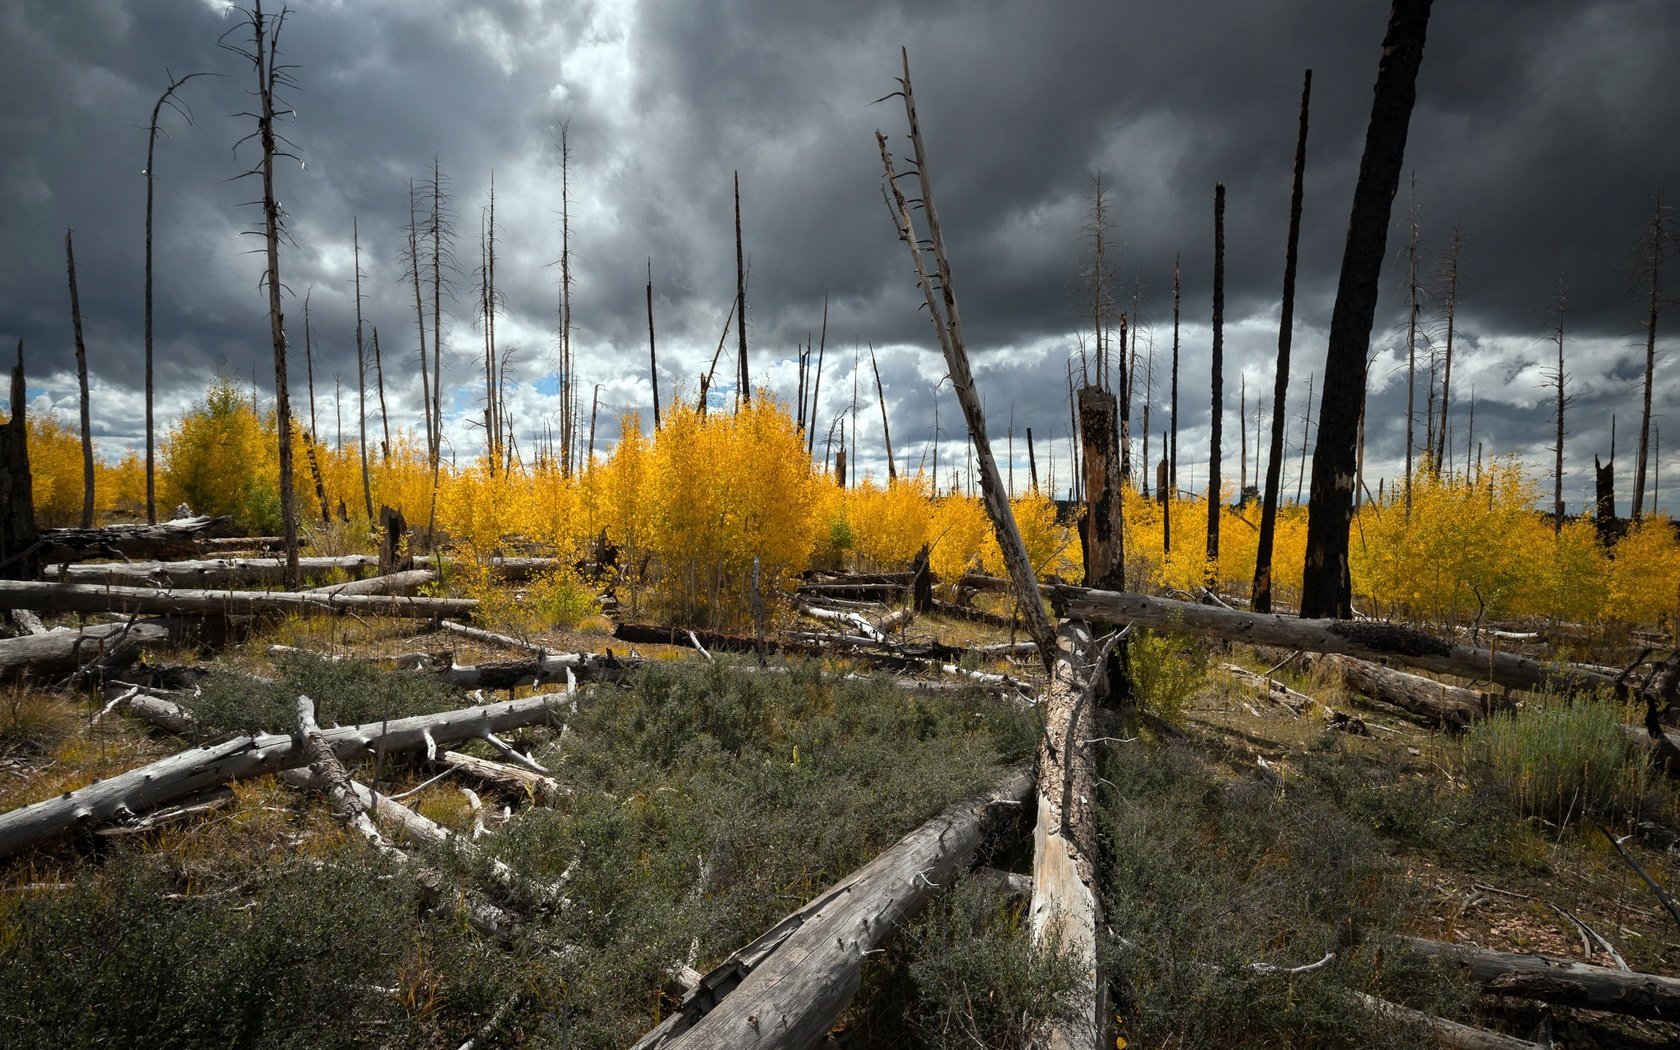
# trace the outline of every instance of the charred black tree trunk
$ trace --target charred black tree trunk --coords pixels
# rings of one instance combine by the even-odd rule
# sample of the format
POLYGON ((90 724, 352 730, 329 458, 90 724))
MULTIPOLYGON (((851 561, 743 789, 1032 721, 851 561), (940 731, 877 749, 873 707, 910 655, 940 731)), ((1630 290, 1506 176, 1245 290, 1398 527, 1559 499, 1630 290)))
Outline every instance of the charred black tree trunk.
POLYGON ((1304 170, 1307 143, 1312 72, 1305 71, 1301 99, 1287 244, 1271 427, 1252 595, 1252 610, 1260 613, 1271 612, 1272 577, 1271 573, 1285 436, 1287 395, 1292 339, 1292 324, 1300 226, 1304 192, 1304 170))
POLYGON ((1432 0, 1395 0, 1382 50, 1371 117, 1354 199, 1329 336, 1318 445, 1314 454, 1301 617, 1351 617, 1351 583, 1348 560, 1358 423, 1366 386, 1367 355, 1392 204, 1399 183, 1432 0))
POLYGON ((1224 228, 1225 189, 1223 183, 1217 183, 1215 195, 1215 251, 1213 285, 1212 337, 1210 449, 1209 473, 1206 492, 1208 518, 1206 552, 1207 563, 1206 582, 1210 588, 1216 581, 1219 552, 1219 530, 1221 503, 1220 461, 1222 428, 1223 367, 1224 228))
POLYGON ((24 374, 23 341, 18 341, 17 362, 11 371, 9 416, 0 429, 0 578, 31 579, 36 575, 37 565, 33 553, 38 541, 38 531, 34 515, 26 420, 26 387, 24 374))
POLYGON ((1081 388, 1078 393, 1080 428, 1082 438, 1086 505, 1080 535, 1083 552, 1085 586, 1106 590, 1124 590, 1124 523, 1121 500, 1122 482, 1120 470, 1116 394, 1093 385, 1081 388))
POLYGON ((737 282, 736 310, 738 346, 738 393, 742 403, 750 403, 751 396, 746 329, 745 278, 738 171, 734 176, 735 238, 736 246, 737 282))
POLYGON ((93 526, 94 500, 94 470, 91 438, 89 392, 86 353, 80 311, 76 269, 73 251, 73 231, 67 228, 65 240, 69 292, 76 357, 80 408, 80 435, 83 463, 83 503, 79 527, 86 529, 93 526))

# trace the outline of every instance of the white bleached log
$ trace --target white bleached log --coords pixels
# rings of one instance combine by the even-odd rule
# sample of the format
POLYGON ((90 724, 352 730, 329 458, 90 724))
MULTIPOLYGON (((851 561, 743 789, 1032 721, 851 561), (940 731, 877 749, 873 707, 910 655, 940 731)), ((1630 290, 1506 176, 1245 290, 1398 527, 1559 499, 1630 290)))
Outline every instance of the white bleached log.
POLYGON ((479 606, 475 599, 428 598, 362 594, 324 594, 305 592, 259 592, 232 590, 178 590, 165 592, 147 588, 0 580, 0 608, 12 607, 64 612, 126 612, 146 615, 173 614, 255 615, 292 613, 315 614, 353 612, 397 617, 424 618, 469 615, 479 606))

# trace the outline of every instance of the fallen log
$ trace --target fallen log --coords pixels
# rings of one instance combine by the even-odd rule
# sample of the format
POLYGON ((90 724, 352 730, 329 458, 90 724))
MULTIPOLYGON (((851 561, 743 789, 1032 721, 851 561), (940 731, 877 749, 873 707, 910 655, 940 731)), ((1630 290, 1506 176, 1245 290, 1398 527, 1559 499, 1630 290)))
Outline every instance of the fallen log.
POLYGON ((1297 618, 1247 612, 1137 594, 1057 586, 1049 589, 1052 604, 1069 616, 1109 623, 1126 623, 1240 642, 1403 663, 1437 672, 1529 691, 1548 687, 1623 692, 1627 688, 1615 678, 1566 663, 1545 663, 1507 652, 1486 650, 1453 644, 1404 625, 1379 622, 1297 618))
MULTIPOLYGON (((137 814, 214 785, 278 772, 306 764, 307 758, 299 740, 290 734, 243 735, 190 749, 139 768, 0 815, 0 858, 74 830, 137 814)), ((387 755, 425 749, 490 733, 547 722, 553 705, 567 698, 564 693, 545 695, 440 713, 324 730, 322 736, 341 761, 377 750, 387 755)))
POLYGON ((353 612, 397 617, 424 618, 468 615, 479 606, 477 600, 460 598, 428 598, 359 594, 329 594, 306 592, 260 592, 229 590, 182 590, 163 592, 155 589, 23 581, 0 581, 0 608, 13 607, 53 611, 138 613, 143 615, 176 614, 243 615, 333 613, 353 612))
POLYGON ((1069 995, 1082 1009, 1052 1022, 1034 1036, 1034 1045, 1060 1050, 1094 1050, 1107 1023, 1106 998, 1097 962, 1096 937, 1100 909, 1096 893, 1098 863, 1096 763, 1092 740, 1096 737, 1093 694, 1103 675, 1109 647, 1096 645, 1085 622, 1068 619, 1057 630, 1057 650, 1051 669, 1051 682, 1042 699, 1045 721, 1038 748, 1034 855, 1029 923, 1034 944, 1050 948, 1079 967, 1080 983, 1069 995))
MULTIPOLYGON (((220 558, 176 561, 149 561, 78 564, 65 566, 53 574, 60 581, 128 586, 186 587, 191 588, 224 587, 236 584, 275 584, 283 580, 284 560, 276 558, 220 558)), ((312 557, 299 559, 299 570, 305 575, 336 571, 359 577, 378 568, 377 559, 362 554, 340 557, 312 557)))
POLYGON ((869 620, 858 613, 841 610, 823 608, 806 602, 798 602, 795 607, 801 615, 819 622, 835 624, 852 629, 855 633, 872 642, 884 641, 885 633, 869 620))
POLYGON ((1472 946, 1408 937, 1402 942, 1422 955, 1459 963, 1469 979, 1480 985, 1485 993, 1544 1001, 1556 1005, 1607 1011, 1660 1020, 1680 1019, 1680 980, 1655 974, 1624 971, 1542 954, 1493 951, 1472 946))
POLYGON ((1014 768, 986 794, 955 804, 702 976, 672 1014, 634 1045, 635 1050, 756 1047, 761 1049, 810 1047, 825 1035, 860 983, 862 959, 925 903, 960 868, 967 867, 995 818, 994 807, 1019 806, 1032 795, 1033 776, 1024 765, 1014 768))
POLYGON ((551 801, 568 791, 552 777, 513 765, 478 758, 458 752, 448 751, 439 754, 436 760, 439 764, 503 788, 544 801, 551 801))
POLYGON ((1465 1025, 1361 992, 1355 991, 1349 993, 1358 1003, 1377 1016, 1391 1019, 1422 1029, 1437 1046, 1463 1050, 1550 1050, 1550 1044, 1537 1043, 1465 1025))
POLYGON ((57 678, 93 661, 137 656, 142 648, 182 642, 192 638, 202 625, 193 620, 174 617, 146 618, 135 622, 92 625, 78 629, 57 629, 44 634, 0 639, 0 679, 27 674, 40 678, 57 678))
POLYGON ((522 686, 581 680, 619 680, 645 661, 632 657, 618 657, 611 654, 549 652, 529 659, 487 662, 475 665, 451 665, 437 668, 438 675, 451 685, 461 688, 510 689, 522 686))
POLYGON ((1399 671, 1356 658, 1331 655, 1323 658, 1327 666, 1336 672, 1346 686, 1372 699, 1388 703, 1420 716, 1432 724, 1457 732, 1497 709, 1511 707, 1489 693, 1449 685, 1429 678, 1399 671))
POLYGON ((198 554, 207 531, 229 519, 200 516, 147 525, 127 525, 98 528, 39 529, 35 557, 37 564, 48 565, 105 558, 144 559, 171 558, 198 554))
POLYGON ((438 626, 447 631, 475 641, 511 649, 545 655, 557 654, 557 651, 520 639, 449 620, 442 620, 438 626))
POLYGON ((413 569, 368 577, 361 579, 309 589, 302 593, 331 596, 368 595, 414 595, 420 588, 437 580, 438 574, 430 569, 413 569))

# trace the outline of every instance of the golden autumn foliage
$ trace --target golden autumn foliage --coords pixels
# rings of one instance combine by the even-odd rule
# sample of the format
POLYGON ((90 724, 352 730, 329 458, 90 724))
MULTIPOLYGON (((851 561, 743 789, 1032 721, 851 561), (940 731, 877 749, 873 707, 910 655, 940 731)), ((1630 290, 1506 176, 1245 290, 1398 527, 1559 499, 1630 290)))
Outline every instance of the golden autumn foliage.
MULTIPOLYGON (((568 565, 603 533, 619 550, 619 598, 631 610, 694 624, 740 626, 752 621, 754 560, 761 593, 771 605, 793 575, 816 565, 892 572, 928 544, 934 573, 947 582, 972 569, 1002 575, 998 543, 979 499, 935 492, 924 474, 838 489, 807 457, 790 415, 768 395, 734 413, 703 414, 679 404, 650 435, 626 415, 614 452, 572 477, 546 466, 493 472, 483 463, 444 465, 434 475, 417 441, 397 433, 389 457, 370 456, 370 485, 374 509, 400 507, 411 526, 483 568, 498 553, 551 553, 568 565)), ((1359 611, 1445 627, 1478 619, 1672 626, 1680 620, 1680 539, 1666 518, 1630 529, 1613 547, 1602 544, 1590 522, 1577 519, 1558 531, 1536 508, 1541 492, 1515 460, 1499 461, 1469 480, 1421 472, 1414 482, 1409 516, 1400 495, 1363 505, 1350 536, 1350 569, 1359 611)), ((238 527, 264 533, 278 528, 276 431, 273 417, 224 376, 159 442, 159 509, 166 517, 178 502, 200 513, 232 515, 238 527)), ((1167 506, 1127 489, 1124 494, 1127 587, 1147 592, 1197 594, 1207 577, 1205 501, 1175 498, 1167 506), (1171 515, 1173 550, 1163 550, 1164 516, 1171 515)), ((300 429, 295 458, 299 521, 319 542, 371 546, 358 446, 315 444, 313 469, 300 429), (315 478, 318 469, 332 527, 324 528, 315 478)), ((81 510, 80 445, 75 431, 51 417, 30 421, 36 505, 42 526, 74 524, 81 510)), ((1049 498, 1027 493, 1013 501, 1015 516, 1036 572, 1072 582, 1081 578, 1081 551, 1075 527, 1049 498)), ((1247 596, 1255 569, 1259 506, 1222 507, 1220 555, 1212 575, 1223 594, 1247 596)), ((1279 507, 1274 550, 1274 600, 1280 609, 1299 600, 1306 531, 1306 508, 1279 507)), ((143 514, 143 463, 137 453, 97 467, 98 510, 107 521, 143 514)), ((545 623, 581 616, 579 581, 567 573, 528 588, 525 602, 553 608, 536 616, 545 623)))

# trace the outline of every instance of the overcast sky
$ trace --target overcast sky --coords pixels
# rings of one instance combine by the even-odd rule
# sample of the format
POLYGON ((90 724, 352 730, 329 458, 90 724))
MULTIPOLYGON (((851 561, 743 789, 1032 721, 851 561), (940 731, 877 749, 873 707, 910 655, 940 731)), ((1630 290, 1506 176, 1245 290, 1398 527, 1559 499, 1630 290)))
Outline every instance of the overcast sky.
MULTIPOLYGON (((902 140, 903 108, 890 100, 902 45, 908 47, 932 173, 979 383, 1000 454, 1013 415, 1018 487, 1025 487, 1025 427, 1067 486, 1067 362, 1086 340, 1080 281, 1093 174, 1107 184, 1120 299, 1138 297, 1144 348, 1155 348, 1151 459, 1166 421, 1173 259, 1182 261, 1180 484, 1206 478, 1214 183, 1227 185, 1225 472, 1235 478, 1241 377, 1250 411, 1271 399, 1292 157, 1302 70, 1315 72, 1291 391, 1290 456, 1298 454, 1306 381, 1323 367, 1326 332, 1388 6, 1384 0, 1210 0, 1181 4, 573 0, 297 0, 280 41, 297 83, 284 128, 305 163, 283 163, 276 179, 294 242, 280 253, 290 339, 301 349, 303 296, 310 295, 320 433, 334 439, 333 381, 345 384, 345 434, 355 429, 351 221, 360 223, 366 319, 380 329, 393 425, 419 427, 414 307, 400 258, 409 182, 442 165, 461 236, 445 362, 449 443, 462 459, 481 450, 482 353, 473 287, 480 213, 495 175, 502 312, 496 328, 519 384, 511 402, 523 443, 555 420, 555 327, 560 191, 556 128, 570 120, 575 337, 582 388, 601 383, 601 445, 616 439, 620 412, 649 409, 644 282, 652 259, 662 397, 691 396, 716 347, 734 292, 731 173, 741 175, 752 379, 793 401, 796 350, 830 307, 820 429, 850 405, 859 351, 859 453, 866 469, 885 474, 867 345, 874 342, 900 460, 927 459, 942 361, 883 200, 875 128, 902 140)), ((1626 511, 1636 450, 1647 278, 1638 248, 1655 192, 1680 193, 1680 9, 1667 0, 1452 0, 1435 4, 1409 139, 1429 331, 1443 328, 1438 287, 1453 224, 1464 228, 1450 431, 1462 463, 1474 389, 1474 437, 1488 452, 1519 452, 1550 492, 1552 306, 1563 287, 1569 386, 1566 501, 1578 509, 1617 419, 1618 500, 1626 511)), ((194 123, 166 111, 156 161, 158 408, 173 420, 220 369, 269 393, 274 377, 255 237, 254 180, 228 181, 251 164, 251 70, 217 41, 241 22, 220 0, 10 0, 0 13, 0 342, 26 341, 33 405, 75 416, 75 379, 63 255, 64 228, 75 227, 97 442, 107 455, 143 444, 142 314, 146 123, 170 73, 216 72, 181 89, 194 123)), ((1404 455, 1407 188, 1396 202, 1374 341, 1367 475, 1396 477, 1404 455)), ((1672 356, 1659 358, 1655 411, 1678 448, 1680 380, 1672 356)), ((938 392, 942 471, 962 459, 960 414, 947 384, 938 392)), ((1664 448, 1663 505, 1676 507, 1680 457, 1664 448)), ((301 352, 291 366, 295 405, 307 413, 301 352)), ((1659 351, 1675 346, 1678 316, 1659 324, 1659 351)))

